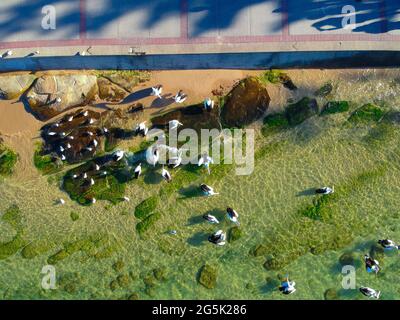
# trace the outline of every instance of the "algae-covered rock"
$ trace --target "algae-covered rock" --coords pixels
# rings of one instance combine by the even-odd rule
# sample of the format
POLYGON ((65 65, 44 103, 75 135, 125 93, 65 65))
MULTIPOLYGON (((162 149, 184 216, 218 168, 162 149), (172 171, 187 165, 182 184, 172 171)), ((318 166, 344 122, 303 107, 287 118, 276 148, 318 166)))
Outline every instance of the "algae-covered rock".
POLYGON ((131 278, 130 278, 129 274, 122 274, 117 277, 117 281, 120 287, 125 287, 129 286, 130 282, 131 282, 131 278))
POLYGON ((306 97, 305 97, 297 102, 289 105, 286 109, 286 115, 288 122, 292 127, 299 124, 318 113, 318 105, 316 100, 306 97))
POLYGON ((123 260, 117 260, 113 265, 113 269, 118 272, 120 272, 125 268, 125 264, 123 260))
POLYGON ((349 111, 350 107, 350 103, 347 101, 329 101, 324 107, 321 113, 321 115, 325 115, 339 113, 345 112, 349 111))
POLYGON ((174 120, 180 121, 184 125, 179 127, 179 130, 187 129, 187 128, 195 130, 199 132, 202 129, 220 129, 219 108, 218 104, 215 103, 214 107, 211 111, 207 111, 202 104, 198 104, 172 110, 160 115, 156 116, 151 119, 152 124, 156 127, 162 129, 168 129, 169 121, 174 120))
POLYGON ((324 293, 324 296, 325 300, 338 300, 339 298, 337 292, 337 290, 332 288, 327 289, 324 293))
POLYGON ((10 100, 15 99, 21 96, 32 84, 36 77, 32 74, 23 74, 9 75, 5 74, 0 76, 0 99, 10 100))
POLYGON ((163 267, 160 267, 153 270, 153 272, 154 276, 157 280, 162 282, 167 280, 168 274, 167 268, 163 267))
POLYGON ((347 253, 343 253, 339 258, 339 262, 342 266, 349 265, 354 265, 355 261, 355 259, 354 254, 350 252, 345 252, 347 253))
POLYGON ((237 226, 230 228, 228 234, 228 238, 229 242, 233 242, 239 240, 242 236, 242 230, 237 226))
POLYGON ((139 300, 139 295, 137 293, 133 293, 129 295, 127 299, 130 300, 139 300))
POLYGON ((314 93, 315 96, 324 97, 328 96, 333 90, 333 85, 330 83, 326 83, 314 93))
POLYGON ((117 85, 113 83, 109 80, 105 78, 101 77, 97 78, 97 82, 99 89, 99 98, 106 101, 110 102, 115 103, 121 102, 128 94, 128 92, 122 88, 117 85))
POLYGON ((265 82, 269 82, 275 84, 280 83, 285 87, 290 90, 296 90, 297 88, 296 86, 288 75, 284 72, 280 70, 273 69, 265 72, 261 75, 261 79, 265 82))
POLYGON ((77 212, 73 211, 70 213, 70 216, 72 221, 77 221, 79 218, 79 214, 77 212))
POLYGON ((200 270, 200 274, 198 279, 199 283, 208 289, 212 289, 216 287, 218 271, 217 266, 208 264, 205 264, 200 270))
POLYGON ((263 265, 266 270, 280 270, 287 264, 286 260, 282 259, 278 259, 277 257, 268 257, 264 263, 264 265, 263 265))
POLYGON ((255 247, 255 248, 251 250, 251 254, 256 257, 263 256, 267 254, 268 252, 268 247, 262 244, 260 244, 255 247))
POLYGON ((0 176, 9 176, 13 173, 15 165, 16 164, 18 159, 18 155, 12 150, 4 145, 0 139, 0 176))
POLYGON ((54 245, 51 241, 45 240, 41 240, 37 241, 34 241, 30 243, 23 248, 21 252, 22 257, 26 259, 32 259, 43 254, 44 254, 50 250, 54 245))
POLYGON ((58 75, 45 75, 35 80, 33 85, 26 94, 27 101, 34 115, 39 119, 43 121, 46 121, 54 117, 71 108, 88 104, 95 99, 95 97, 98 93, 97 78, 95 75, 85 74, 80 74, 58 75))
POLYGON ((125 90, 129 92, 133 92, 138 85, 147 81, 150 80, 150 73, 147 71, 139 71, 131 70, 121 71, 104 71, 100 72, 100 76, 106 78, 112 82, 125 90))
POLYGON ((264 124, 262 128, 262 135, 267 136, 268 134, 277 132, 281 130, 287 129, 289 127, 289 123, 285 113, 276 113, 268 115, 264 118, 263 122, 264 124))
POLYGON ((110 289, 113 291, 117 290, 119 286, 118 281, 116 280, 112 280, 109 284, 110 289))
POLYGON ((151 214, 150 215, 136 225, 136 229, 139 235, 143 235, 160 219, 161 215, 159 212, 151 214))
POLYGON ((348 120, 350 122, 356 124, 364 124, 372 122, 376 122, 380 121, 383 117, 384 116, 384 112, 380 107, 370 103, 364 105, 353 112, 350 116, 348 120))
POLYGON ((379 245, 375 243, 373 244, 372 244, 369 251, 369 255, 374 259, 378 260, 379 261, 383 259, 385 255, 385 253, 384 248, 379 245))
POLYGON ((144 219, 154 212, 158 205, 159 199, 157 196, 153 196, 146 199, 140 203, 136 206, 134 214, 136 218, 140 219, 144 219))
POLYGON ((221 111, 221 118, 224 124, 229 127, 241 127, 249 124, 263 116, 267 110, 270 102, 270 98, 266 88, 258 78, 254 77, 249 77, 240 81, 231 91, 226 97, 226 101, 221 111))

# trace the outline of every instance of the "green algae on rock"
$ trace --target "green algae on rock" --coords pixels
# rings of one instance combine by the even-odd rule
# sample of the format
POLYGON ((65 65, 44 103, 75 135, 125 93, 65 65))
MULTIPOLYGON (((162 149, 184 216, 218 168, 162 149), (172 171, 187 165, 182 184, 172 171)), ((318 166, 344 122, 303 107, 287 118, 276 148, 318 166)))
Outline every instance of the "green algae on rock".
POLYGON ((321 115, 325 115, 332 114, 341 113, 349 111, 350 107, 350 103, 347 101, 329 101, 324 107, 321 113, 321 115))
POLYGON ((352 113, 349 118, 348 121, 354 124, 367 124, 373 122, 377 122, 381 120, 384 116, 384 111, 378 106, 371 103, 368 103, 359 108, 352 113))
POLYGON ((206 288, 208 289, 212 289, 216 287, 217 281, 218 270, 216 265, 212 265, 207 263, 200 269, 199 273, 198 282, 206 288))
POLYGON ((5 259, 15 254, 27 244, 23 237, 23 229, 21 213, 19 208, 16 204, 7 209, 1 217, 2 221, 7 223, 13 228, 16 233, 11 241, 5 242, 0 243, 0 259, 5 259))
POLYGON ((163 282, 167 280, 168 276, 168 272, 166 267, 160 267, 153 269, 153 272, 154 276, 158 281, 163 282))
POLYGON ((13 172, 15 165, 16 164, 18 159, 18 155, 13 151, 2 143, 2 141, 0 138, 0 176, 10 176, 13 172))
POLYGON ((157 212, 152 214, 151 214, 145 218, 140 222, 136 225, 136 229, 139 235, 142 236, 161 218, 161 214, 157 212))
POLYGON ((290 90, 296 90, 297 88, 291 79, 286 73, 281 70, 271 69, 272 70, 265 71, 260 77, 261 81, 265 83, 270 83, 275 84, 279 83, 283 85, 285 87, 290 90))
POLYGON ((271 133, 273 133, 289 128, 289 123, 285 113, 276 113, 268 115, 264 118, 263 122, 264 124, 262 128, 262 133, 265 137, 266 136, 271 133))
POLYGON ((228 232, 228 240, 229 242, 233 242, 239 240, 242 236, 242 229, 237 226, 230 228, 228 232))
POLYGON ((338 300, 339 298, 337 292, 337 290, 332 288, 327 289, 324 293, 324 296, 325 300, 338 300))
POLYGON ((309 118, 319 113, 317 100, 305 97, 295 103, 291 104, 287 107, 285 111, 288 122, 291 126, 295 126, 300 124, 309 118))
POLYGON ((79 218, 79 214, 77 212, 73 211, 70 213, 70 216, 72 221, 77 221, 79 218))
POLYGON ((32 259, 38 256, 40 256, 44 254, 53 248, 55 245, 52 241, 46 240, 39 240, 31 242, 24 247, 21 252, 22 257, 26 259, 32 259))
POLYGON ((45 175, 59 172, 62 169, 63 165, 62 161, 56 158, 57 157, 53 157, 49 154, 46 154, 43 147, 41 143, 37 143, 36 146, 34 154, 33 162, 36 168, 45 175))
POLYGON ((231 91, 227 96, 225 103, 221 111, 221 119, 224 126, 231 127, 241 127, 250 124, 264 115, 268 108, 270 101, 271 100, 267 90, 261 81, 255 77, 249 77, 240 81, 231 91))
POLYGON ((325 84, 320 88, 316 91, 315 91, 314 95, 320 97, 325 97, 329 95, 333 91, 333 87, 332 83, 329 82, 325 84))
POLYGON ((159 202, 159 198, 157 196, 153 196, 146 199, 140 203, 136 206, 134 214, 136 218, 140 219, 144 219, 154 212, 157 207, 159 202))
POLYGON ((339 261, 340 265, 344 266, 347 265, 354 265, 355 263, 355 258, 353 253, 351 252, 345 252, 339 257, 339 261))

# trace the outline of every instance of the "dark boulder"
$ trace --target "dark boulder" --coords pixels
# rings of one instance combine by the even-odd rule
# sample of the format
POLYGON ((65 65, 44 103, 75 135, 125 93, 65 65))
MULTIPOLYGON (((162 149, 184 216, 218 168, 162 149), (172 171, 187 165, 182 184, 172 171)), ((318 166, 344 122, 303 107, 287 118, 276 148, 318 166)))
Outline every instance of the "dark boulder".
POLYGON ((292 126, 298 125, 314 115, 318 114, 318 105, 316 99, 312 99, 305 97, 297 102, 289 105, 286 109, 286 116, 289 123, 292 126))

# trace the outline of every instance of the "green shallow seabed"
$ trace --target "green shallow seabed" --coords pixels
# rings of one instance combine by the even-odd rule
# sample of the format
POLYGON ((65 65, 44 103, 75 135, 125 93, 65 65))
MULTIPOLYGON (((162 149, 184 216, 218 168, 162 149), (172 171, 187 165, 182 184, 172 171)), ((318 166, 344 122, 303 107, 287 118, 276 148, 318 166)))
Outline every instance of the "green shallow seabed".
POLYGON ((387 237, 400 242, 398 199, 400 188, 400 126, 376 121, 355 125, 346 121, 356 108, 370 102, 383 106, 383 110, 399 110, 400 85, 390 80, 383 80, 372 72, 364 77, 338 80, 329 98, 318 98, 321 107, 326 101, 353 101, 348 112, 313 117, 298 126, 263 136, 258 128, 254 173, 246 177, 230 174, 233 167, 213 166, 211 177, 204 172, 193 171, 189 177, 187 167, 172 171, 173 178, 185 189, 180 192, 164 182, 153 181, 148 173, 126 185, 126 195, 132 200, 114 205, 101 201, 90 207, 82 207, 70 200, 63 206, 53 204, 56 198, 70 199, 59 188, 60 179, 44 176, 22 183, 10 177, 0 183, 0 212, 4 212, 14 203, 20 208, 18 230, 6 219, 0 220, 0 242, 9 242, 20 234, 26 249, 0 261, 0 299, 120 299, 134 298, 145 299, 323 299, 326 289, 335 289, 340 299, 365 299, 355 290, 341 291, 340 255, 353 251, 357 272, 357 286, 368 286, 382 291, 382 299, 398 299, 400 292, 400 284, 396 281, 399 268, 399 252, 387 253, 381 262, 383 272, 376 277, 365 272, 362 257, 377 239, 387 237), (240 213, 241 237, 220 248, 207 243, 207 236, 219 228, 227 231, 234 226, 222 218, 228 205, 240 213), (40 287, 42 267, 56 255, 63 257, 56 262, 57 290, 44 291, 40 287), (335 194, 308 217, 309 209, 316 197, 309 190, 326 185, 335 185, 335 194), (215 289, 208 289, 198 283, 199 272, 206 263, 218 269, 215 289), (277 290, 278 278, 288 274, 297 282, 297 292, 285 297, 277 290), (220 195, 209 198, 198 197, 190 190, 202 182, 210 183, 220 195), (147 213, 161 215, 140 237, 136 226, 147 213), (154 195, 161 195, 158 203, 149 205, 142 215, 135 213, 135 206, 154 195), (221 226, 207 224, 200 218, 207 211, 222 219, 221 226), (267 270, 263 265, 271 255, 284 265, 276 270, 267 270), (252 253, 259 244, 266 248, 264 253, 256 257, 252 253), (179 232, 174 236, 167 233, 173 228, 179 232), (71 219, 72 211, 79 219, 71 219))

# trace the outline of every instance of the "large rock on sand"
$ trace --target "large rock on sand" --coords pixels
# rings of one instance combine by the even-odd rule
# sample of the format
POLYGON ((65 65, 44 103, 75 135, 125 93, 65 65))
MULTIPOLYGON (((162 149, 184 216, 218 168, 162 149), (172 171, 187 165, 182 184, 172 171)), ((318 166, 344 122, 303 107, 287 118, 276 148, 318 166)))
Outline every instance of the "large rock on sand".
POLYGON ((21 74, 17 75, 0 75, 0 99, 11 100, 17 98, 27 90, 32 84, 36 77, 31 74, 21 74))
POLYGON ((248 78, 241 80, 232 90, 228 95, 227 100, 221 112, 221 117, 224 124, 230 127, 241 127, 251 123, 264 115, 270 103, 270 98, 266 88, 258 78, 254 77, 248 77, 248 78))
POLYGON ((69 75, 46 75, 41 77, 36 80, 32 88, 28 91, 26 96, 29 106, 36 117, 44 121, 48 120, 71 108, 87 104, 93 101, 98 92, 97 78, 95 75, 77 74, 73 74, 69 75))
POLYGON ((117 103, 122 101, 129 93, 124 89, 117 85, 113 83, 109 80, 105 78, 101 77, 99 77, 97 81, 99 89, 99 95, 100 99, 101 99, 108 102, 117 103))

